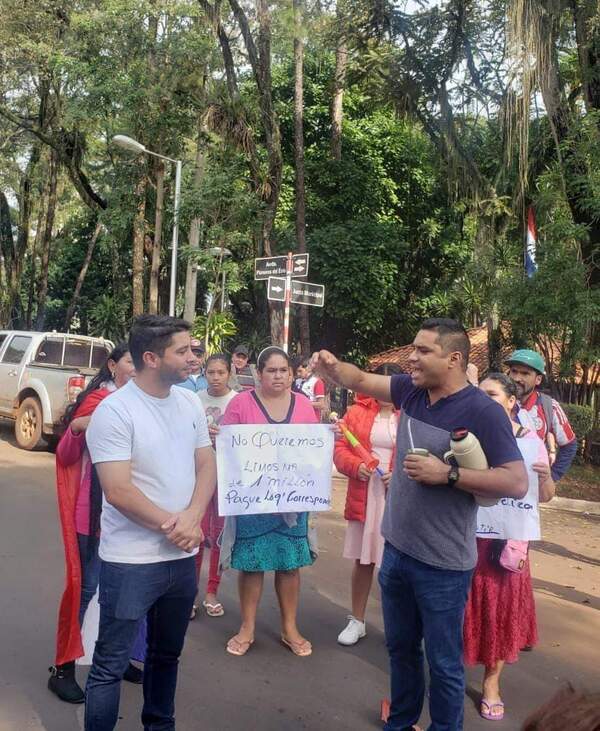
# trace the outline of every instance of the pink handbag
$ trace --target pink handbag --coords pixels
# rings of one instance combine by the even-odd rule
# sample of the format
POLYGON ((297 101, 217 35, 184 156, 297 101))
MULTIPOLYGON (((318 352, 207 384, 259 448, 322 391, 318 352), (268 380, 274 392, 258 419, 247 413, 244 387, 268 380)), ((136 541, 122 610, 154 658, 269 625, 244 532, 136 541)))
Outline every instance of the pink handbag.
POLYGON ((528 541, 512 540, 506 540, 505 545, 500 555, 499 562, 502 567, 507 570, 516 573, 521 573, 526 563, 528 552, 528 541))

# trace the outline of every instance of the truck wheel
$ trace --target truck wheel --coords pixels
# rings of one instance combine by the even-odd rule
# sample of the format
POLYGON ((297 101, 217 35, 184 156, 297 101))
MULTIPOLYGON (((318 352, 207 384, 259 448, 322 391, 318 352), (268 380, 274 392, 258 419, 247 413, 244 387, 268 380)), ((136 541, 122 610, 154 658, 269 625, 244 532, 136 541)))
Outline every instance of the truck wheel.
POLYGON ((39 444, 42 437, 42 427, 43 417, 40 403, 36 397, 27 397, 23 401, 18 408, 15 425, 15 435, 18 446, 27 450, 32 450, 39 444))

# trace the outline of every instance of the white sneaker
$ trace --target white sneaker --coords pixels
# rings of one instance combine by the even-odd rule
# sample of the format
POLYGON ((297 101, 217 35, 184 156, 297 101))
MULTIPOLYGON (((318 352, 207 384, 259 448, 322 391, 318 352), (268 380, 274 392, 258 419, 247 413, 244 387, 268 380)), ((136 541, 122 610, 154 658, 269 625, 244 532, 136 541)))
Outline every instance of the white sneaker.
POLYGON ((360 639, 366 636, 366 628, 365 623, 357 619, 353 615, 348 615, 348 624, 340 634, 337 639, 338 643, 347 646, 355 645, 360 639))

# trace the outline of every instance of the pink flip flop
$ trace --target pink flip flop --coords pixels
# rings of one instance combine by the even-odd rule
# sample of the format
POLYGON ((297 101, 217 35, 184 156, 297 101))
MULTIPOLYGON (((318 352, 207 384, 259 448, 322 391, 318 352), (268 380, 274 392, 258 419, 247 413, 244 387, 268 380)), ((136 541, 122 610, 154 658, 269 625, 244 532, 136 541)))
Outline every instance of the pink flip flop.
POLYGON ((281 636, 280 640, 282 644, 290 650, 297 656, 302 657, 306 657, 312 655, 312 645, 308 640, 304 639, 300 641, 293 641, 281 636))
POLYGON ((244 641, 237 639, 237 636, 233 636, 228 642, 226 646, 226 650, 229 654, 240 657, 245 655, 249 650, 254 642, 254 639, 244 641))
POLYGON ((504 715, 504 703, 500 701, 496 702, 492 702, 482 698, 480 704, 480 714, 484 719, 492 721, 499 721, 503 719, 504 715), (501 709, 501 713, 492 713, 497 708, 501 709), (488 710, 484 710, 484 705, 485 707, 488 710))
POLYGON ((207 615, 211 617, 220 617, 224 615, 224 608, 220 602, 212 603, 207 602, 206 600, 201 603, 205 610, 207 615))

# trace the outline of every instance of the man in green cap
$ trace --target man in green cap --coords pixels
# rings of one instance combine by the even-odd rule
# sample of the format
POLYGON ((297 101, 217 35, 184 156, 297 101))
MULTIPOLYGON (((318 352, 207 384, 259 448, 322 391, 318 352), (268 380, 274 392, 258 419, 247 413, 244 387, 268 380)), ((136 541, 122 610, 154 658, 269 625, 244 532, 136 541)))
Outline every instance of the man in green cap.
POLYGON ((516 382, 519 401, 520 415, 524 411, 527 415, 525 419, 521 416, 520 421, 526 426, 533 425, 538 435, 549 447, 553 481, 557 481, 566 474, 575 456, 577 449, 576 436, 560 404, 548 395, 541 393, 538 389, 545 374, 545 362, 543 357, 534 350, 522 349, 513 352, 506 362, 509 367, 509 376, 516 382), (558 455, 556 450, 558 445, 558 455))

